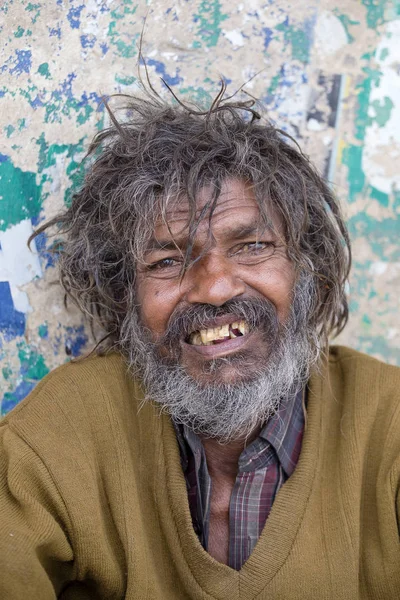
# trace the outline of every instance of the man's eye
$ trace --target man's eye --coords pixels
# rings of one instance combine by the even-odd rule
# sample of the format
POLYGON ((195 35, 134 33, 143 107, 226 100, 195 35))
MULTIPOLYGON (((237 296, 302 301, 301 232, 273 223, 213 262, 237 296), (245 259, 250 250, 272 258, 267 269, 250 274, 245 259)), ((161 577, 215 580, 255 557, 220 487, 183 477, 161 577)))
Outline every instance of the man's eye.
POLYGON ((259 241, 255 242, 250 242, 242 245, 238 248, 234 254, 244 254, 261 255, 259 254, 268 255, 272 255, 275 249, 275 244, 272 242, 262 242, 259 241))
POLYGON ((173 258, 165 258, 163 259, 158 261, 154 263, 148 265, 148 269, 153 271, 156 270, 161 270, 170 268, 178 266, 180 264, 178 260, 173 258))

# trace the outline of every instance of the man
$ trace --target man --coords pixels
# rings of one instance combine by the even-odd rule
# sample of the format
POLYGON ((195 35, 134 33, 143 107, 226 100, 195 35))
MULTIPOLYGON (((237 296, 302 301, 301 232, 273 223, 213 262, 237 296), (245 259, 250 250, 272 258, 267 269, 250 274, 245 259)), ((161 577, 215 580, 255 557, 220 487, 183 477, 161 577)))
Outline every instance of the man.
POLYGON ((97 355, 65 365, 48 376, 2 423, 0 525, 1 529, 1 595, 8 600, 159 599, 398 599, 400 594, 399 494, 400 446, 399 370, 349 349, 327 346, 328 335, 344 327, 348 311, 343 289, 350 266, 349 238, 335 198, 315 170, 284 134, 261 120, 249 104, 222 100, 220 94, 207 112, 179 104, 170 107, 154 96, 130 99, 130 121, 118 123, 97 135, 91 148, 96 157, 70 207, 45 227, 58 224, 60 276, 66 292, 92 320, 99 321, 106 333, 97 355))

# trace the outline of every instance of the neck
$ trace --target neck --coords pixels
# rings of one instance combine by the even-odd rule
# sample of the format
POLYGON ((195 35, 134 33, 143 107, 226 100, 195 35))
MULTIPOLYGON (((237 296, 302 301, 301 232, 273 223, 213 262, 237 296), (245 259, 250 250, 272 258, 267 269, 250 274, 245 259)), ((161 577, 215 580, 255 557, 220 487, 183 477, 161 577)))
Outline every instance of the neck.
POLYGON ((226 444, 221 444, 217 439, 200 436, 204 447, 207 461, 207 466, 209 473, 212 478, 217 477, 235 479, 237 474, 239 458, 245 447, 249 445, 259 434, 261 427, 257 427, 250 435, 245 438, 240 438, 226 444))

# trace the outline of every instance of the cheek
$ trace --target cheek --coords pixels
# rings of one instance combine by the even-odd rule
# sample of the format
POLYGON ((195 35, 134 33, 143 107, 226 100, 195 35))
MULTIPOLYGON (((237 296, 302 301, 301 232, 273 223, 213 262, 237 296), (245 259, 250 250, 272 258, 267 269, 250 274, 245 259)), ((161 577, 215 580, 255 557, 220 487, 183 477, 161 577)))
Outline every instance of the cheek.
POLYGON ((278 315, 279 321, 284 321, 289 314, 293 296, 293 290, 295 282, 295 275, 294 270, 291 264, 283 262, 281 265, 271 266, 260 269, 254 278, 252 287, 256 289, 261 294, 275 305, 278 315))
POLYGON ((164 282, 153 279, 138 280, 137 295, 140 306, 140 314, 143 324, 156 336, 161 336, 165 330, 169 319, 178 302, 177 295, 172 286, 164 282))

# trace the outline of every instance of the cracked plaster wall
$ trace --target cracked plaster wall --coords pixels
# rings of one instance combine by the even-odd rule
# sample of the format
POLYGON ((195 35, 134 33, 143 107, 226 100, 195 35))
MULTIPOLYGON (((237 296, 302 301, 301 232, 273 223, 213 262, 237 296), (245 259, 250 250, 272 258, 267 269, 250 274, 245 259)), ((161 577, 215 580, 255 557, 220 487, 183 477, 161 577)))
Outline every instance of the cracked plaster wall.
POLYGON ((333 185, 342 202, 353 242, 354 264, 350 285, 351 321, 339 341, 393 363, 400 364, 400 325, 398 316, 400 284, 399 218, 400 202, 400 2, 395 0, 299 0, 295 2, 251 0, 235 3, 225 0, 142 0, 3 0, 0 7, 0 396, 4 413, 21 400, 49 370, 90 347, 89 333, 78 312, 64 309, 61 290, 54 283, 55 271, 46 236, 40 235, 33 254, 26 249, 26 239, 36 225, 55 214, 68 199, 81 176, 80 162, 94 132, 107 123, 99 101, 103 94, 135 91, 137 46, 145 14, 149 14, 144 49, 153 82, 161 75, 179 94, 204 102, 215 92, 221 73, 232 91, 261 70, 260 74, 246 85, 249 92, 261 99, 273 120, 295 137, 333 185))

